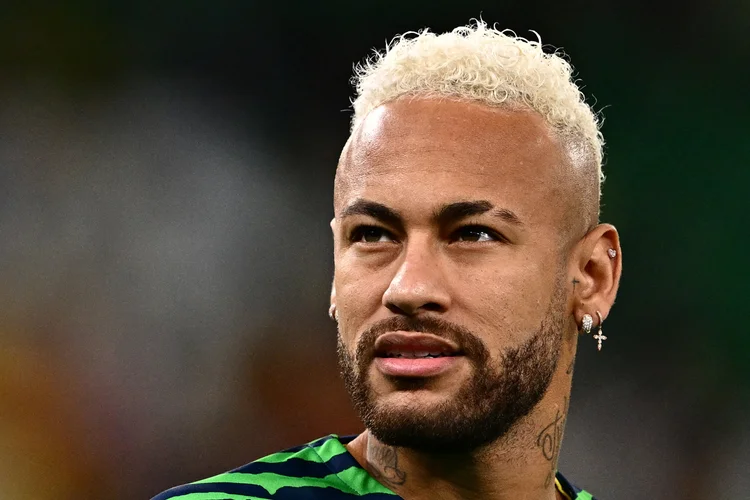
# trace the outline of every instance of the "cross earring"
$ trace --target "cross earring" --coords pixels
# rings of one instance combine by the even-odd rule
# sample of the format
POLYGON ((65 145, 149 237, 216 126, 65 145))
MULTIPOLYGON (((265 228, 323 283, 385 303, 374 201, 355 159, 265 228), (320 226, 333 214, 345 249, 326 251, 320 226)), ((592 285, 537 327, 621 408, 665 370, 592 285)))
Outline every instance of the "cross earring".
POLYGON ((602 328, 603 321, 601 313, 598 311, 596 311, 599 321, 598 329, 598 333, 592 337, 595 339, 597 339, 598 343, 597 347, 598 351, 601 351, 602 345, 603 340, 607 340, 607 337, 603 335, 602 328))

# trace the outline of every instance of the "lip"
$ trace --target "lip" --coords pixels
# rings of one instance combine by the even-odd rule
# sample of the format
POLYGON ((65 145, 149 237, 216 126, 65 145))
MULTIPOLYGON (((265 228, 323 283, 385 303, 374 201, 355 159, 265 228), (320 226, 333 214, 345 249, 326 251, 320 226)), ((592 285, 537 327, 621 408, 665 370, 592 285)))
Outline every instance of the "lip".
POLYGON ((378 370, 385 375, 395 377, 407 377, 416 378, 433 377, 441 374, 449 370, 463 358, 463 356, 445 356, 447 357, 427 358, 422 359, 416 358, 389 358, 379 357, 375 358, 374 363, 378 370))
POLYGON ((463 358, 462 354, 457 345, 450 341, 432 334, 424 333, 397 331, 384 334, 378 338, 375 344, 375 356, 374 363, 378 370, 385 375, 396 377, 431 377, 446 372, 463 358), (402 352, 406 353, 423 352, 438 352, 446 356, 431 358, 395 357, 385 357, 390 352, 402 352))
POLYGON ((375 357, 382 357, 389 352, 396 351, 438 351, 445 354, 454 355, 460 354, 459 347, 454 343, 445 339, 429 333, 398 331, 386 333, 380 336, 376 341, 374 345, 375 357))

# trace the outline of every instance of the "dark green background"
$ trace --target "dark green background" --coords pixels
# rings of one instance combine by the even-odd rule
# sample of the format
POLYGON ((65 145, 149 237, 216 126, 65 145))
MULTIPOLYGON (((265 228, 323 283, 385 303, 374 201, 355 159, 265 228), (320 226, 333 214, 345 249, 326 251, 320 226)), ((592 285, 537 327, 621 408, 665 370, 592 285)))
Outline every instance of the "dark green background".
MULTIPOLYGON (((273 306, 267 315, 239 314, 229 335, 233 339, 257 336, 268 351, 290 349, 288 335, 307 353, 333 349, 332 327, 324 321, 331 268, 329 233, 331 183, 338 153, 348 134, 351 65, 397 33, 428 27, 444 32, 477 16, 531 38, 533 30, 569 55, 595 109, 603 112, 606 149, 603 220, 616 224, 622 237, 624 272, 618 300, 605 329, 609 339, 600 355, 588 339, 582 340, 567 441, 586 433, 593 419, 613 441, 584 440, 563 449, 562 468, 603 497, 615 500, 648 494, 637 470, 668 485, 653 493, 656 498, 723 498, 746 478, 720 475, 728 469, 750 470, 747 453, 735 457, 737 442, 747 442, 750 386, 750 335, 746 326, 749 234, 747 193, 750 182, 750 2, 696 2, 444 2, 410 1, 365 2, 141 1, 126 2, 33 2, 0 7, 0 185, 6 273, 22 262, 32 271, 5 281, 3 297, 14 297, 3 320, 7 334, 0 348, 43 352, 52 359, 65 359, 84 347, 66 347, 76 331, 57 326, 58 317, 85 313, 60 313, 72 303, 87 312, 87 299, 75 298, 76 283, 94 284, 114 295, 130 287, 101 278, 113 261, 83 258, 52 287, 34 274, 35 265, 56 259, 44 235, 55 205, 46 198, 73 199, 91 176, 108 169, 128 179, 129 159, 80 165, 65 152, 68 143, 86 151, 101 123, 125 118, 100 118, 146 80, 150 90, 133 98, 136 113, 152 114, 150 91, 171 109, 196 108, 175 131, 160 129, 166 140, 186 130, 213 128, 203 113, 217 118, 235 143, 248 142, 237 161, 248 163, 248 183, 258 176, 290 197, 281 212, 265 211, 252 243, 238 237, 235 270, 242 284, 216 302, 229 301, 239 311, 262 295, 273 306), (637 435, 650 425, 636 415, 650 415, 664 426, 653 449, 644 450, 637 435), (621 412, 623 401, 640 401, 642 408, 631 417, 621 412), (258 156, 274 160, 270 172, 250 166, 258 156), (17 233, 30 224, 36 228, 25 241, 17 233), (17 241, 36 249, 33 260, 17 241), (44 208, 30 214, 37 195, 44 208)), ((213 473, 293 442, 266 437, 245 446, 216 430, 233 414, 252 413, 238 402, 196 425, 161 423, 152 434, 131 430, 136 446, 119 448, 125 464, 113 478, 81 483, 114 490, 108 498, 142 498, 173 484, 213 473)), ((120 416, 114 429, 101 424, 88 446, 105 449, 108 437, 130 428, 130 419, 120 416)), ((121 226, 104 223, 93 234, 99 248, 115 246, 121 226)), ((185 363, 185 398, 203 398, 191 361, 185 363)), ((143 326, 133 345, 145 350, 165 325, 143 326)), ((137 353, 138 369, 160 378, 160 362, 137 353)), ((242 377, 232 370, 226 383, 229 392, 251 401, 256 393, 229 382, 242 377)), ((143 392, 129 394, 128 405, 161 398, 142 380, 143 392)), ((87 393, 93 374, 60 367, 87 393)), ((252 364, 254 348, 240 339, 240 355, 252 364)), ((184 346, 189 360, 204 355, 200 344, 184 346)), ((176 164, 166 174, 165 187, 185 172, 176 164)), ((97 345, 81 363, 95 362, 107 348, 97 345)), ((182 287, 195 287, 187 260, 182 287)), ((212 325, 193 325, 216 343, 212 325)), ((247 443, 264 430, 241 433, 247 443)), ((165 217, 162 230, 169 231, 172 219, 165 217)), ((191 206, 188 194, 177 205, 191 206)), ((283 405, 270 413, 290 411, 283 405)))

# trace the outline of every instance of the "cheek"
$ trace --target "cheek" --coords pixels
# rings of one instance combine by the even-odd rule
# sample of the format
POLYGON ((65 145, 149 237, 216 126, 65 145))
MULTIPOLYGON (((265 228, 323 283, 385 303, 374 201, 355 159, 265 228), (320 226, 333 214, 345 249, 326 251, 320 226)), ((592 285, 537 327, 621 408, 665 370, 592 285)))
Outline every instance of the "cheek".
POLYGON ((353 269, 345 265, 345 261, 341 261, 337 265, 334 278, 334 285, 336 289, 336 303, 339 316, 339 330, 342 338, 348 344, 354 336, 378 311, 382 306, 382 298, 389 282, 381 273, 370 272, 359 268, 353 269))
POLYGON ((500 331, 506 336, 529 331, 540 323, 547 311, 552 289, 551 285, 553 281, 548 264, 536 260, 520 260, 513 264, 507 264, 470 270, 464 269, 453 280, 456 297, 455 303, 460 303, 461 308, 491 331, 500 331))

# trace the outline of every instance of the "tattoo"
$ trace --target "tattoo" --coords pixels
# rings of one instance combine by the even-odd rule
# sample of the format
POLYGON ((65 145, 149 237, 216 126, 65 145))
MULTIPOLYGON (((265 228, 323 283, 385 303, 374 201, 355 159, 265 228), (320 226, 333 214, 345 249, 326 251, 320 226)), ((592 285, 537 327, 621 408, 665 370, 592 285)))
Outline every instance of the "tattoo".
POLYGON ((559 455, 563 432, 568 406, 568 399, 566 396, 564 406, 566 407, 562 413, 558 407, 554 420, 548 425, 542 429, 537 438, 536 445, 541 447, 544 458, 551 463, 551 469, 545 479, 544 487, 548 487, 554 479, 556 471, 557 461, 559 455))
POLYGON ((573 291, 575 291, 576 285, 580 283, 580 281, 575 278, 574 277, 572 281, 573 287, 573 291))
POLYGON ((389 485, 403 485, 406 480, 406 472, 400 469, 398 463, 398 454, 396 448, 391 446, 383 446, 377 448, 374 454, 372 462, 368 457, 368 463, 371 467, 370 472, 376 480, 389 485))
POLYGON ((568 375, 570 375, 573 373, 575 361, 575 356, 574 356, 571 361, 566 371, 567 376, 568 375))

